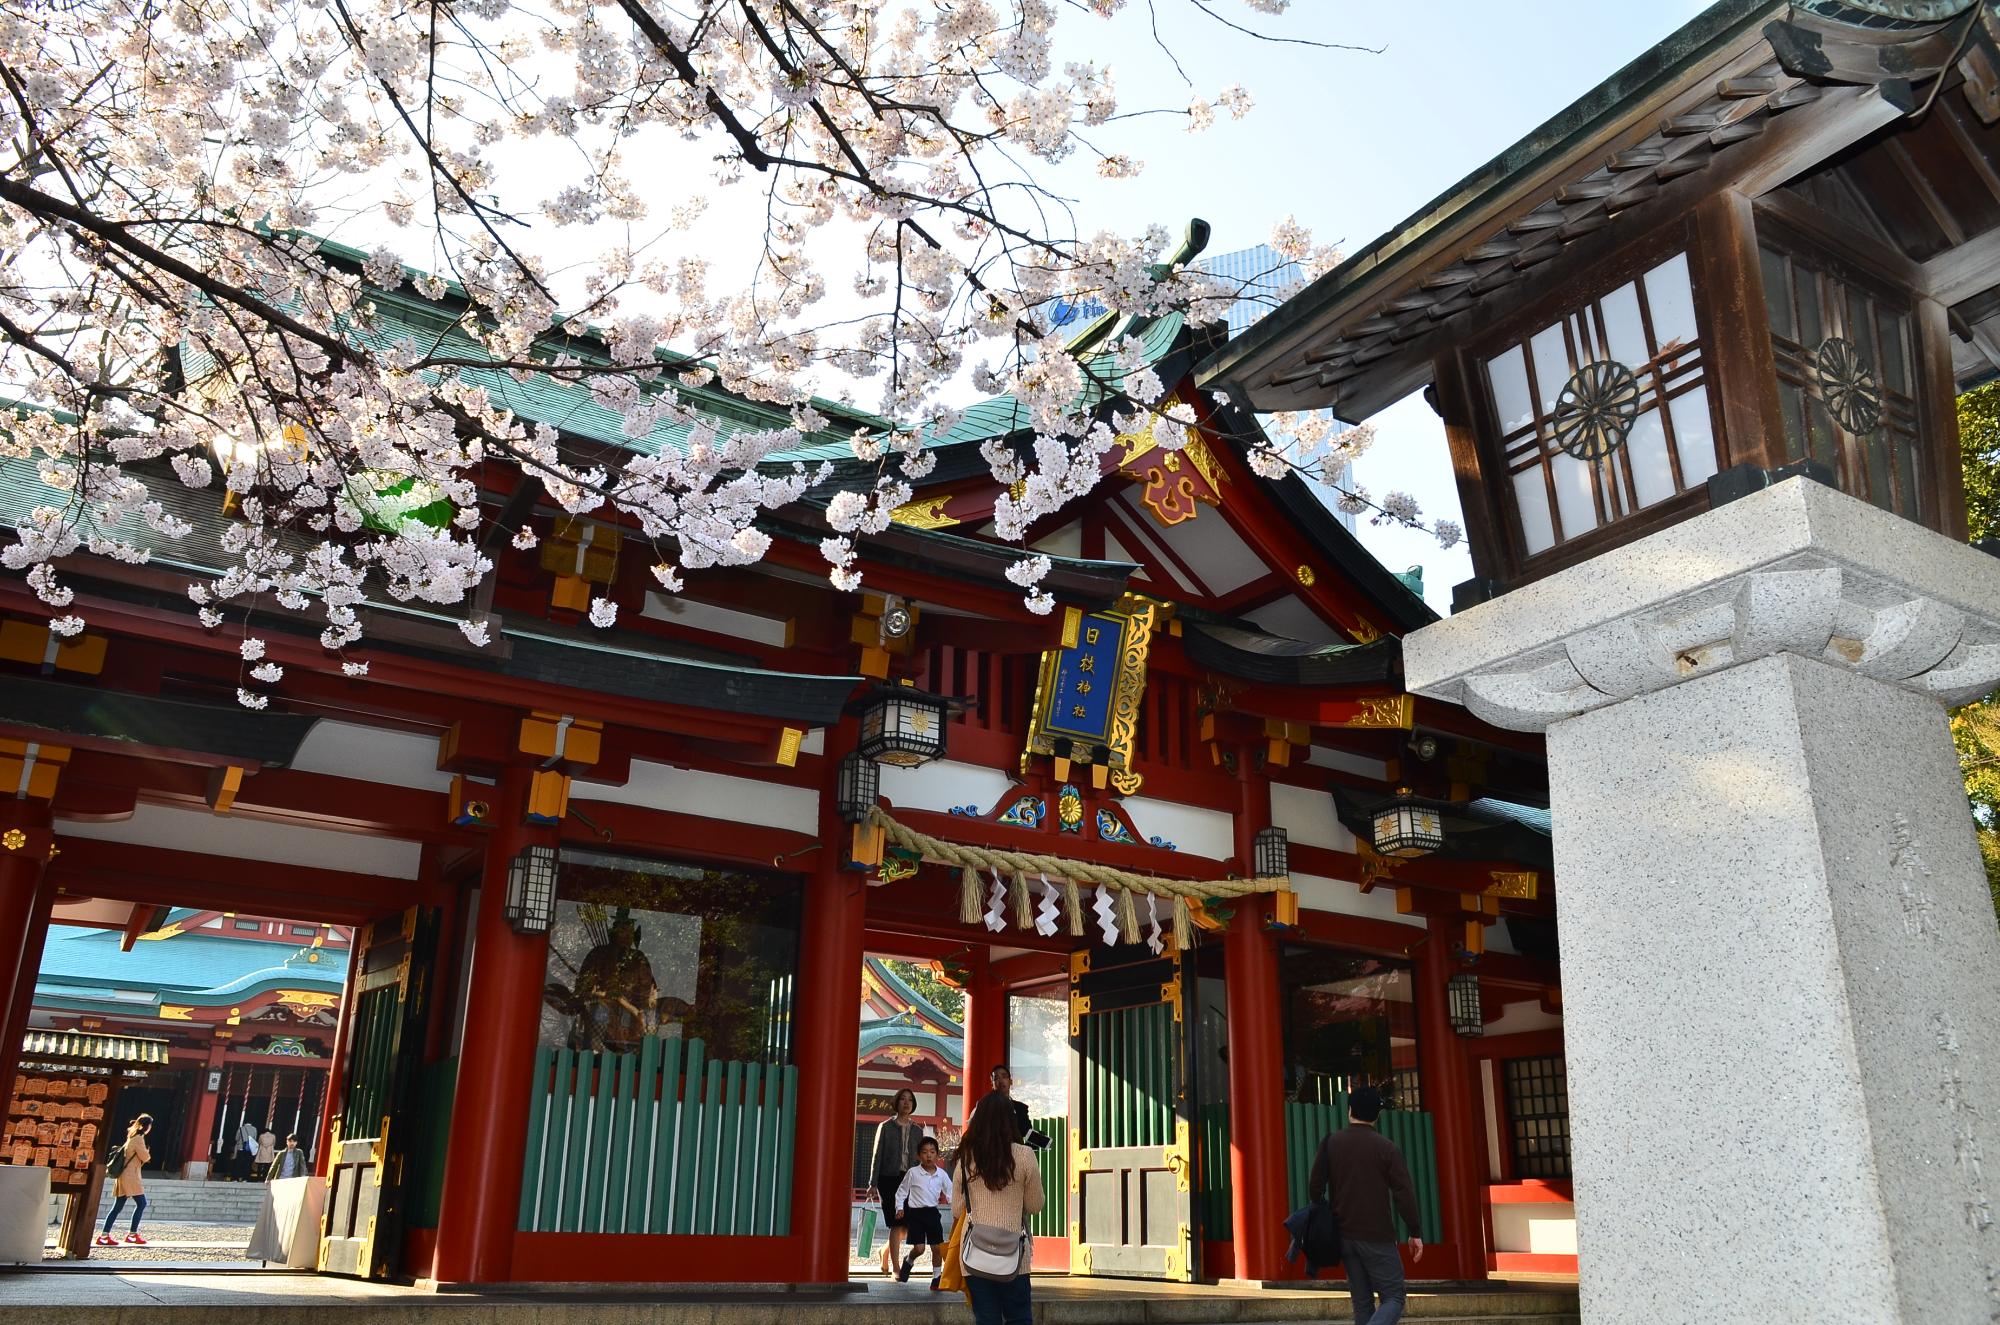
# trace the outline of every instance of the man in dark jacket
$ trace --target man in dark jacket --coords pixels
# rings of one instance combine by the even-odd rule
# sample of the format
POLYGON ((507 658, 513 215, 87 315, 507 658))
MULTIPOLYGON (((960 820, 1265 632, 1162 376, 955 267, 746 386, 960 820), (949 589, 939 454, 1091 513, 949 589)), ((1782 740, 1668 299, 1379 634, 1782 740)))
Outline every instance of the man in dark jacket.
POLYGON ((1349 1096, 1350 1126, 1325 1138, 1319 1147, 1309 1179, 1309 1195, 1314 1202, 1329 1196, 1341 1228, 1343 1260, 1351 1291, 1356 1325, 1396 1325, 1405 1311, 1406 1287, 1390 1205, 1410 1232, 1411 1261, 1420 1261, 1424 1245, 1414 1230, 1420 1228, 1414 1187, 1399 1148, 1375 1129, 1383 1104, 1378 1090, 1363 1086, 1349 1096))
POLYGON ((1051 1144, 1051 1138, 1032 1127, 1029 1106, 1023 1101, 1013 1099, 1011 1091, 1012 1081, 1010 1069, 1003 1063, 990 1069, 989 1078, 993 1092, 1007 1097, 1016 1140, 1036 1150, 1044 1149, 1051 1144))

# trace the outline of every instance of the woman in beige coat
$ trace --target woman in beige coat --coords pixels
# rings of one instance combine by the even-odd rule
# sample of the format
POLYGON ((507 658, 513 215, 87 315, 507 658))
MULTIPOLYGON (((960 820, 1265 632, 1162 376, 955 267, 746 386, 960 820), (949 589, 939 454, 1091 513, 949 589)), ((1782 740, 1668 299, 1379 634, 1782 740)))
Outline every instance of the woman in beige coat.
MULTIPOLYGON (((1045 1197, 1035 1151, 1015 1141, 1016 1131, 1011 1099, 997 1090, 980 1100, 954 1157, 956 1177, 952 1207, 955 1220, 969 1218, 974 1225, 989 1226, 1016 1237, 1024 1231, 1026 1217, 1044 1209, 1045 1197)), ((966 1274, 966 1285, 976 1325, 1030 1325, 1032 1317, 1030 1278, 1024 1263, 1019 1274, 1007 1281, 966 1274)))
POLYGON ((141 1114, 130 1123, 125 1141, 115 1152, 107 1167, 115 1181, 113 1206, 105 1221, 102 1232, 95 1240, 96 1246, 114 1246, 119 1244, 112 1234, 113 1226, 127 1200, 135 1202, 129 1232, 123 1241, 130 1245, 147 1245, 138 1229, 148 1201, 144 1193, 142 1169, 151 1156, 145 1140, 154 1122, 150 1114, 141 1114))

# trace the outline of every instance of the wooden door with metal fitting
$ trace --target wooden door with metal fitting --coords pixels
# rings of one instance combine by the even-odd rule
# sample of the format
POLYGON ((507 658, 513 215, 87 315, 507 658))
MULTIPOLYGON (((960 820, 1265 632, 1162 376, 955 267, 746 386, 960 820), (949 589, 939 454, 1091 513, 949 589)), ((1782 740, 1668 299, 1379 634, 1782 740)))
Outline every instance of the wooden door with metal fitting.
POLYGON ((1141 944, 1073 953, 1070 974, 1071 1089, 1069 1210, 1072 1274, 1191 1281, 1199 1272, 1190 1161, 1191 1110, 1180 954, 1171 947, 1158 956, 1141 944))
POLYGON ((374 1279, 389 1278, 398 1268, 401 1252, 407 1150, 414 1131, 413 1089, 423 1054, 438 918, 435 909, 413 908, 364 926, 354 959, 358 964, 352 1005, 343 1012, 353 1020, 344 1055, 342 1089, 333 1123, 318 1268, 323 1273, 374 1279))

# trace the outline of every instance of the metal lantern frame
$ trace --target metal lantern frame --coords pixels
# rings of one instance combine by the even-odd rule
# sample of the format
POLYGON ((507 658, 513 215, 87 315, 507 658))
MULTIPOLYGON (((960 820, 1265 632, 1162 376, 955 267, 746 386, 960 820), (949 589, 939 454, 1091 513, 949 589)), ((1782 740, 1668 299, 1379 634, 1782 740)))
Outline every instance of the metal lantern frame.
POLYGON ((869 813, 877 804, 880 794, 880 765, 856 751, 843 757, 839 766, 836 796, 836 808, 842 820, 850 825, 865 822, 869 813))
POLYGON ((1286 828, 1269 826, 1258 831, 1253 840, 1254 875, 1259 878, 1284 878, 1290 876, 1289 853, 1289 836, 1286 828))
POLYGON ((1435 805, 1413 796, 1407 788, 1401 788, 1393 799, 1376 808, 1371 815, 1373 847, 1383 855, 1401 859, 1415 859, 1442 848, 1444 837, 1442 812, 1435 805))
POLYGON ((503 915, 515 932, 521 934, 546 934, 552 927, 556 908, 560 863, 558 849, 553 845, 535 844, 524 848, 510 861, 503 915))
POLYGON ((1455 1033, 1462 1037, 1474 1038, 1483 1036, 1484 1021, 1481 1000, 1480 982, 1476 972, 1460 971, 1450 976, 1446 991, 1450 1024, 1455 1033))
POLYGON ((942 758, 947 750, 947 724, 957 705, 950 699, 908 686, 886 685, 875 690, 858 704, 860 732, 855 748, 862 757, 880 765, 910 768, 942 758))

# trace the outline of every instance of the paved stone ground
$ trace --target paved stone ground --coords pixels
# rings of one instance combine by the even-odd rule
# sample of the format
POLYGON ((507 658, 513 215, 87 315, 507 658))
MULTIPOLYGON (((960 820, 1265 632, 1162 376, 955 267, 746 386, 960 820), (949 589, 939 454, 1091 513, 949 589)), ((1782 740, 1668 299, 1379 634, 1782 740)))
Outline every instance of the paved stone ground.
MULTIPOLYGON (((583 1285, 446 1294, 296 1272, 101 1265, 0 1272, 0 1325, 300 1325, 325 1325, 331 1307, 346 1325, 965 1325, 968 1313, 958 1295, 934 1294, 918 1283, 853 1285, 849 1290, 747 1291, 740 1285, 615 1286, 583 1285)), ((1066 1281, 1060 1276, 1035 1280, 1035 1325, 1320 1325, 1346 1316, 1346 1297, 1321 1291, 1253 1290, 1111 1281, 1066 1281)), ((1422 1285, 1414 1289, 1405 1325, 1578 1325, 1575 1293, 1495 1285, 1457 1287, 1422 1285)))
MULTIPOLYGON (((143 1220, 139 1234, 147 1239, 146 1246, 91 1247, 90 1264, 116 1265, 150 1263, 234 1263, 240 1265, 255 1265, 243 1256, 253 1228, 248 1224, 172 1223, 143 1220)), ((44 1257, 57 1260, 56 1241, 60 1229, 50 1229, 44 1257)), ((121 1238, 129 1231, 129 1214, 119 1220, 114 1235, 121 1238)))

